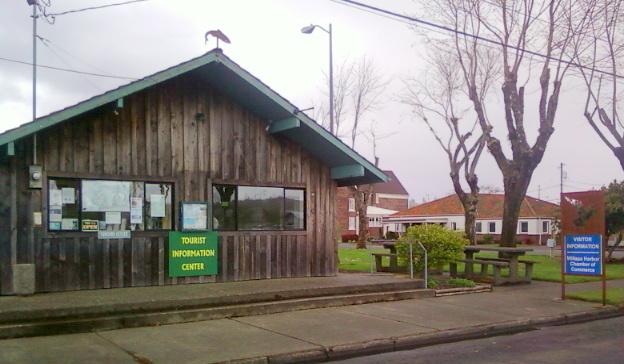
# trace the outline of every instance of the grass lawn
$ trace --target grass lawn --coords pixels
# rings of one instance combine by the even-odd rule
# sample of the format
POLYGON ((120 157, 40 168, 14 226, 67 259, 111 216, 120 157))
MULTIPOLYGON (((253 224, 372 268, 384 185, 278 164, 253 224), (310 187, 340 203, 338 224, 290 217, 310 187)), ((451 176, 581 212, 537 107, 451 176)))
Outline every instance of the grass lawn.
MULTIPOLYGON (((597 290, 595 291, 591 291, 575 292, 566 294, 566 297, 570 298, 584 301, 602 303, 602 290, 597 290)), ((607 290, 607 303, 613 305, 624 305, 624 288, 611 288, 607 290)))
MULTIPOLYGON (((344 248, 339 248, 339 270, 353 272, 370 272, 371 262, 371 252, 382 253, 387 253, 390 251, 386 249, 366 249, 344 248)), ((388 257, 384 257, 382 263, 383 265, 389 265, 388 257)))
MULTIPOLYGON (((339 269, 344 271, 359 272, 370 272, 371 252, 388 252, 388 250, 380 249, 369 249, 339 248, 339 256, 340 260, 339 269)), ((527 255, 520 258, 524 260, 529 260, 537 262, 534 266, 533 275, 533 279, 544 281, 560 282, 561 274, 561 262, 559 258, 551 258, 545 255, 527 255)), ((606 268, 608 279, 624 279, 624 264, 608 264, 606 268)), ((579 283, 595 281, 599 281, 599 278, 580 276, 566 276, 566 283, 579 283)), ((496 258, 497 254, 493 252, 485 252, 474 255, 477 257, 483 257, 496 258)), ((458 264, 458 271, 463 272, 464 270, 463 264, 458 264)), ((523 263, 521 265, 519 274, 524 275, 523 263)), ((384 258, 383 264, 388 265, 388 258, 384 258)), ((443 270, 448 271, 448 266, 445 266, 443 270)), ((508 272, 505 269, 504 275, 508 272)))

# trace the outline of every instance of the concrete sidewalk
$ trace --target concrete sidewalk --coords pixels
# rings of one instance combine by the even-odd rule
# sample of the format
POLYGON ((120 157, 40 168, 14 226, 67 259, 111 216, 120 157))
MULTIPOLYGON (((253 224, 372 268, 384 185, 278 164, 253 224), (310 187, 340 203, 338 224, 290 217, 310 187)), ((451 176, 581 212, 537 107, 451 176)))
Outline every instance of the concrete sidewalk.
POLYGON ((21 363, 49 362, 88 363, 167 363, 171 362, 198 363, 220 362, 255 358, 256 362, 285 362, 308 358, 324 359, 328 357, 339 357, 341 352, 353 354, 354 348, 363 351, 374 346, 377 351, 385 345, 391 350, 410 340, 437 337, 459 332, 478 332, 494 325, 513 328, 514 323, 530 320, 541 320, 590 311, 605 312, 595 304, 570 300, 562 301, 558 299, 560 285, 556 283, 535 282, 531 285, 497 288, 491 293, 486 293, 317 309, 231 319, 225 319, 152 327, 125 329, 95 333, 4 340, 0 341, 0 362, 21 363))

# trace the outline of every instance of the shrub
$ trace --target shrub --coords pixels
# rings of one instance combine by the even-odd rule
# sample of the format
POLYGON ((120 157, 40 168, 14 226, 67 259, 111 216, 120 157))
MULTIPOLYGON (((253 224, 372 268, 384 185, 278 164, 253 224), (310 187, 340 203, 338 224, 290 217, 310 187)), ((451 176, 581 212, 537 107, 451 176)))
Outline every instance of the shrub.
POLYGON ((435 289, 439 287, 439 283, 436 279, 430 278, 428 278, 427 288, 431 289, 435 289))
POLYGON ((464 246, 468 244, 468 240, 463 237, 461 232, 451 231, 440 225, 417 225, 409 228, 405 234, 397 245, 397 254, 400 263, 405 264, 409 261, 409 241, 413 242, 414 269, 421 272, 424 268, 424 253, 417 243, 418 241, 427 249, 428 255, 428 268, 440 268, 444 265, 462 258, 464 246))
POLYGON ((481 243, 484 244, 492 244, 494 241, 493 235, 487 234, 483 236, 481 243))
POLYGON ((344 242, 354 242, 358 240, 358 235, 356 234, 342 234, 341 237, 341 241, 344 242))
POLYGON ((476 283, 473 281, 468 279, 458 278, 452 278, 447 281, 447 284, 451 286, 458 287, 467 287, 471 288, 476 286, 476 283))
POLYGON ((385 239, 388 240, 395 240, 399 238, 399 236, 397 232, 389 231, 386 234, 385 239))

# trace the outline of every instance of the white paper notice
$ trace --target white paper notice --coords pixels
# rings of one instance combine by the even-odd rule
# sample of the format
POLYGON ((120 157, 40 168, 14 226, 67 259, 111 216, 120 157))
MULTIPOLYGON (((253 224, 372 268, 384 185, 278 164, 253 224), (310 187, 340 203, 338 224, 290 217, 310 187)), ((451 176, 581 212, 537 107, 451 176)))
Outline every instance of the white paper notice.
POLYGON ((49 210, 49 221, 52 222, 61 222, 62 220, 62 210, 60 206, 58 207, 53 207, 51 206, 49 210))
POLYGON ((75 189, 73 188, 62 188, 62 203, 65 204, 75 204, 75 189))
POLYGON ((49 205, 52 207, 59 207, 59 209, 62 205, 63 198, 62 197, 62 191, 60 190, 50 190, 49 193, 49 205))
POLYGON ((131 199, 131 212, 130 210, 131 218, 131 224, 142 224, 143 222, 143 198, 139 197, 140 198, 134 197, 132 198, 131 199))
POLYGON ((91 180, 82 180, 82 211, 105 212, 128 212, 130 209, 130 194, 132 183, 130 182, 113 181, 91 180))
POLYGON ((107 225, 120 224, 121 224, 121 212, 106 212, 105 215, 105 221, 107 225))
POLYGON ((61 223, 61 229, 64 230, 77 230, 78 228, 78 219, 64 218, 61 223))
POLYGON ((156 195, 154 194, 150 196, 150 216, 153 217, 165 217, 165 196, 163 195, 156 195))

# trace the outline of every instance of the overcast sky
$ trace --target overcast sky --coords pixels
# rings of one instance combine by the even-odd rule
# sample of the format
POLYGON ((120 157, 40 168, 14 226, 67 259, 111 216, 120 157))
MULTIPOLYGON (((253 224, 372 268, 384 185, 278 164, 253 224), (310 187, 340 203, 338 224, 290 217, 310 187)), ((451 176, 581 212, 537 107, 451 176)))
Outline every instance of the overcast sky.
MULTIPOLYGON (((318 105, 326 93, 325 74, 327 70, 327 35, 321 32, 305 35, 299 31, 302 26, 312 23, 324 25, 333 23, 335 64, 339 64, 346 59, 355 60, 365 55, 374 61, 385 77, 391 81, 382 98, 382 105, 366 116, 365 125, 376 122, 378 134, 387 136, 378 142, 377 152, 382 168, 394 170, 414 199, 419 202, 452 193, 446 158, 426 127, 409 108, 398 101, 403 91, 403 80, 409 77, 423 77, 427 70, 423 57, 426 42, 406 24, 326 0, 233 0, 223 1, 201 0, 151 0, 141 3, 60 16, 54 25, 39 21, 39 34, 50 42, 38 45, 40 64, 129 77, 141 77, 200 55, 214 47, 214 42, 204 45, 204 32, 219 28, 232 40, 232 44, 221 46, 227 55, 302 109, 318 105)), ((557 200, 559 189, 559 163, 564 162, 567 173, 565 191, 592 189, 624 176, 617 161, 584 121, 582 114, 583 91, 576 79, 569 78, 564 85, 553 135, 542 163, 536 171, 528 193, 537 197, 539 185, 543 199, 557 200)), ((85 76, 40 68, 38 83, 38 115, 41 116, 128 82, 124 80, 85 76)), ((0 60, 0 132, 31 120, 31 67, 0 60)), ((24 0, 3 1, 0 7, 0 57, 31 62, 32 58, 32 30, 31 9, 24 0)), ((482 185, 502 187, 501 175, 489 153, 483 159, 478 171, 482 185)), ((111 0, 52 0, 51 13, 115 2, 111 0)), ((366 0, 370 4, 389 8, 398 12, 419 15, 419 7, 410 0, 366 0)), ((366 138, 359 138, 355 149, 372 160, 372 147, 366 138)), ((534 119, 535 103, 527 100, 527 116, 534 119)), ((503 124, 494 124, 498 135, 505 141, 503 124)), ((529 87, 528 98, 536 97, 538 89, 529 87)), ((527 128, 536 131, 537 123, 528 121, 527 128)), ((490 109, 501 109, 495 102, 490 109)))

